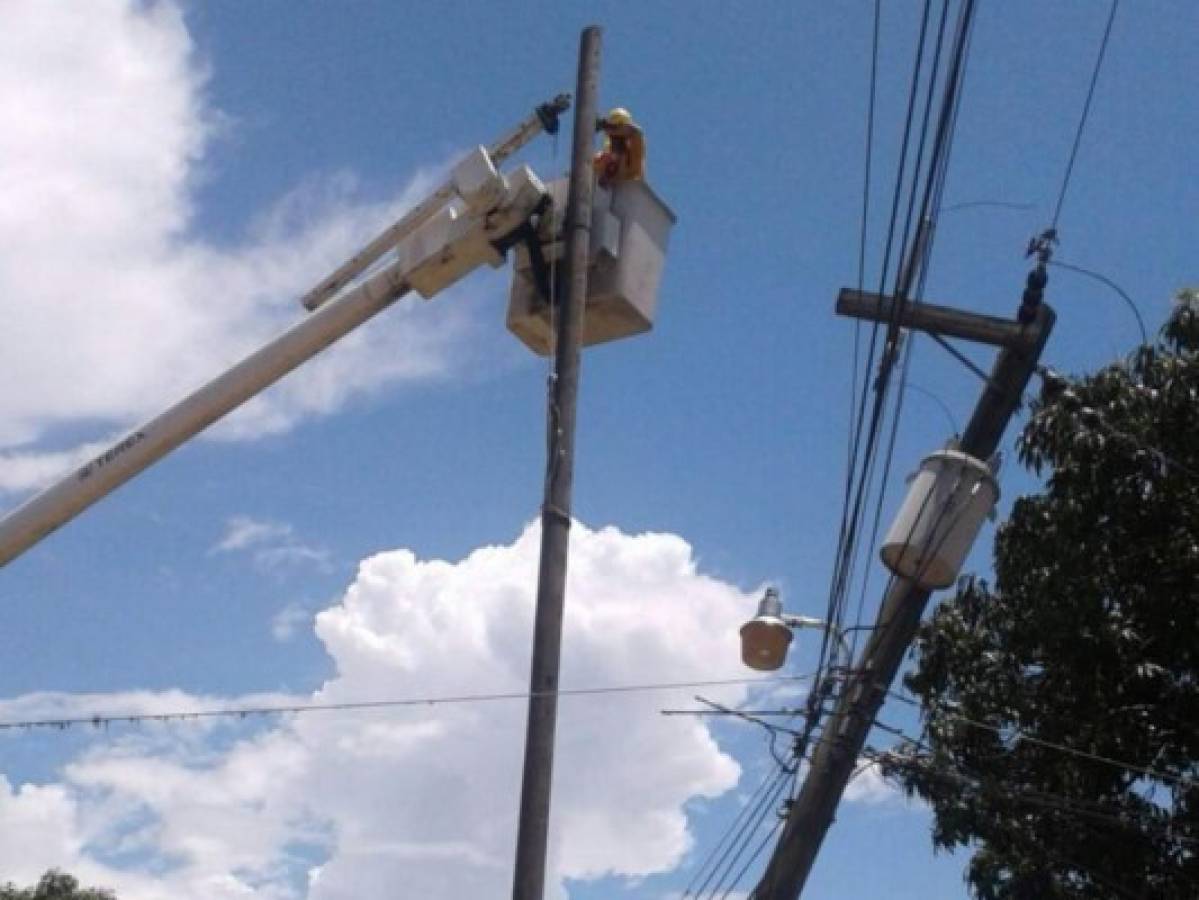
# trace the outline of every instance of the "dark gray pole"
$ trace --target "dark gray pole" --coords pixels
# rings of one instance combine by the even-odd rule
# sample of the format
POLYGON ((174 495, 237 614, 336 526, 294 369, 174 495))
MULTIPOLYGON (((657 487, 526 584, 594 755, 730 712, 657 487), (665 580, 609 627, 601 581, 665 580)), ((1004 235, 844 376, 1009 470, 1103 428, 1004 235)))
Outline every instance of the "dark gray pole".
MULTIPOLYGON (((790 811, 779 842, 753 895, 756 900, 794 900, 800 895, 881 706, 916 633, 931 592, 906 579, 896 577, 890 584, 882 603, 876 625, 857 665, 853 668, 813 756, 811 768, 790 811)), ((962 439, 960 450, 984 461, 993 455, 1036 367, 1056 317, 1048 306, 1040 306, 1033 321, 1024 328, 1028 340, 1001 351, 962 439)))
POLYGON ((536 603, 525 753, 513 886, 513 900, 543 900, 557 706, 557 697, 571 508, 577 394, 580 363, 580 339, 588 281, 588 262, 593 190, 592 158, 596 120, 602 30, 594 25, 581 32, 570 177, 565 220, 565 256, 556 287, 559 303, 556 339, 555 372, 549 398, 549 448, 545 494, 541 519, 541 553, 536 603))

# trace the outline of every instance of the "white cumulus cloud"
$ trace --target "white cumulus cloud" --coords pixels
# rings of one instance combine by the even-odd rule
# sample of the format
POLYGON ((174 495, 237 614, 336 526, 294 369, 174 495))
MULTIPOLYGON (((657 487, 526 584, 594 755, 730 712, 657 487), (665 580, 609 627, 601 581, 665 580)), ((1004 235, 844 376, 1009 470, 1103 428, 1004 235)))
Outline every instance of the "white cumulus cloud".
POLYGON ((287 523, 256 519, 245 515, 234 515, 226 521, 224 534, 209 550, 209 554, 246 552, 250 554, 254 564, 260 571, 277 574, 299 567, 309 567, 328 572, 332 568, 328 549, 303 542, 296 535, 293 526, 287 523))
POLYGON ((235 515, 227 520, 224 534, 212 548, 210 552, 227 552, 245 549, 254 545, 291 539, 294 530, 289 524, 255 519, 244 515, 235 515))
POLYGON ((878 763, 863 759, 855 776, 847 785, 844 796, 847 801, 875 805, 907 802, 907 798, 898 786, 885 778, 878 763))
MULTIPOLYGON (((48 836, 12 860, 12 877, 29 882, 50 865, 65 865, 89 883, 112 885, 125 900, 255 897, 323 900, 388 895, 401 883, 407 896, 498 897, 509 891, 525 719, 523 699, 304 714, 245 733, 243 724, 209 728, 201 740, 183 725, 99 741, 69 763, 53 784, 0 784, 0 834, 35 820, 48 836)), ((304 702, 334 704, 364 700, 516 693, 526 691, 539 529, 532 524, 512 544, 479 548, 459 561, 425 560, 404 549, 365 559, 339 602, 318 614, 314 624, 337 673, 304 702)), ((561 697, 556 758, 550 875, 557 896, 565 896, 564 880, 614 875, 635 878, 679 866, 691 846, 685 803, 721 795, 736 786, 741 771, 698 718, 661 716, 658 709, 687 697, 687 690, 561 697)), ((572 531, 562 688, 741 679, 736 628, 754 598, 698 571, 690 546, 676 535, 592 530, 576 524, 572 531)), ((37 695, 0 704, 4 718, 31 717, 47 703, 60 715, 75 702, 88 716, 103 698, 37 695)), ((703 688, 716 701, 736 705, 748 697, 744 685, 703 688)), ((172 696, 185 709, 239 702, 172 696)), ((163 702, 128 694, 118 703, 161 710, 163 702)))

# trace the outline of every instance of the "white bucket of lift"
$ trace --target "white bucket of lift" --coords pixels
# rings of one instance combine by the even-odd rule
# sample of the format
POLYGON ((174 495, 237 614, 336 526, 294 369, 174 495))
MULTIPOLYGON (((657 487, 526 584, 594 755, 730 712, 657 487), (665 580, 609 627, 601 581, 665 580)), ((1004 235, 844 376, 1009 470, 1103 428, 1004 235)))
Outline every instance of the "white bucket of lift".
POLYGON ((881 556, 885 565, 895 574, 912 580, 929 591, 953 584, 980 529, 999 497, 998 485, 990 469, 984 462, 956 450, 942 450, 927 456, 911 479, 908 494, 882 545, 881 556))
MULTIPOLYGON (((590 238, 590 271, 581 338, 585 347, 650 331, 653 325, 670 232, 676 222, 675 215, 645 181, 630 181, 595 190, 590 238)), ((550 308, 537 289, 527 250, 516 248, 507 319, 508 329, 537 354, 550 355, 553 345, 553 319, 550 308)), ((547 185, 558 211, 553 222, 560 234, 541 236, 555 239, 544 247, 547 260, 555 259, 563 250, 560 233, 568 189, 565 178, 547 185)))

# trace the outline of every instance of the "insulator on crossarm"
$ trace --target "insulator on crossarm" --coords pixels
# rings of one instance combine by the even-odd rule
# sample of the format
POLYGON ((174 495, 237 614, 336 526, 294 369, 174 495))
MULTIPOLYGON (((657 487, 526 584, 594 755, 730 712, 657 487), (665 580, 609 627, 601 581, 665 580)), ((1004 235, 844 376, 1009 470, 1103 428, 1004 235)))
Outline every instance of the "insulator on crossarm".
POLYGON ((1047 271, 1044 264, 1040 264, 1029 272, 1025 289, 1017 316, 1017 320, 1023 325, 1029 324, 1036 318, 1037 310, 1043 300, 1044 289, 1048 281, 1047 271))

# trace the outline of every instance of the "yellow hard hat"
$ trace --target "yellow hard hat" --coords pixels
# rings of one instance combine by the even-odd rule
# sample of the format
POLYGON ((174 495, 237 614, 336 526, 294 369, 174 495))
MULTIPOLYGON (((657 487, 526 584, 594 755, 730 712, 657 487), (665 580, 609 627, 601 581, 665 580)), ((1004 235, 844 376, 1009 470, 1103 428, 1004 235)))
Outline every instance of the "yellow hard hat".
POLYGON ((626 126, 634 124, 632 116, 628 110, 621 107, 616 107, 609 111, 605 119, 608 124, 619 126, 626 126))

